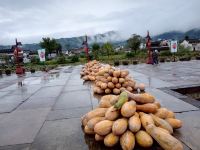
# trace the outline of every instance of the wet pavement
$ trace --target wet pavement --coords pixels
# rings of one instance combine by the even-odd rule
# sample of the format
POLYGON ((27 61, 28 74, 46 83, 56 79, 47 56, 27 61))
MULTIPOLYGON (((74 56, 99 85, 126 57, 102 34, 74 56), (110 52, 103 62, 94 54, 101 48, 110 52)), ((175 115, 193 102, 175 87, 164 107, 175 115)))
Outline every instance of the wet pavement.
MULTIPOLYGON (((19 79, 16 75, 6 76, 0 79, 0 150, 75 150, 84 149, 96 150, 109 149, 100 144, 95 142, 93 137, 84 135, 81 126, 80 117, 98 105, 98 97, 94 97, 91 88, 91 84, 82 82, 79 73, 82 66, 64 66, 48 72, 50 73, 39 72, 32 74, 27 73, 25 77, 19 79), (17 83, 22 81, 22 87, 17 83)), ((200 135, 200 125, 199 118, 200 112, 198 108, 190 104, 185 102, 174 96, 164 92, 161 88, 186 85, 195 84, 200 84, 200 61, 191 61, 187 62, 164 63, 157 66, 153 66, 144 64, 124 66, 120 66, 120 68, 125 68, 129 70, 132 77, 139 82, 144 82, 147 86, 147 91, 153 94, 162 105, 176 112, 177 118, 183 120, 183 127, 175 132, 175 136, 181 140, 184 144, 184 149, 191 149, 196 150, 200 149, 199 141, 200 135)), ((159 148, 155 147, 152 149, 161 149, 159 148)), ((120 149, 116 147, 112 149, 120 149)), ((138 147, 135 149, 142 149, 138 147)))

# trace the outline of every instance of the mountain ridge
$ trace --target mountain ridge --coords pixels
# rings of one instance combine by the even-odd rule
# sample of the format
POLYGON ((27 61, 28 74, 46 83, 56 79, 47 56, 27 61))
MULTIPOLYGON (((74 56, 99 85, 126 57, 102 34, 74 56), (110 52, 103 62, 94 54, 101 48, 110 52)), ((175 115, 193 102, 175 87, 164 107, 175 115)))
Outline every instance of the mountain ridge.
MULTIPOLYGON (((90 45, 95 42, 101 44, 107 42, 111 42, 117 45, 118 41, 120 43, 123 41, 125 41, 117 31, 108 31, 108 32, 100 34, 92 35, 93 36, 88 36, 88 44, 90 45)), ((61 38, 55 40, 62 45, 63 49, 72 49, 76 48, 81 47, 84 40, 85 40, 85 36, 79 36, 77 37, 61 38)), ((39 44, 40 43, 34 43, 32 44, 23 44, 23 48, 25 49, 29 49, 36 50, 41 48, 39 44)), ((0 45, 0 49, 7 48, 9 49, 11 46, 12 45, 8 45, 4 46, 5 45, 0 45)))
POLYGON ((152 37, 154 39, 152 40, 165 39, 169 39, 182 40, 186 37, 184 36, 189 36, 189 38, 196 39, 200 39, 200 29, 196 28, 189 30, 185 32, 179 31, 171 31, 160 34, 152 37))
MULTIPOLYGON (((119 32, 115 31, 108 31, 108 32, 101 34, 97 34, 92 36, 88 36, 88 43, 90 47, 94 42, 101 44, 99 45, 101 45, 106 42, 110 42, 116 47, 120 45, 125 45, 127 40, 128 39, 123 38, 119 32)), ((188 38, 200 39, 200 29, 192 29, 185 32, 177 31, 173 31, 165 32, 163 33, 152 37, 153 40, 166 39, 171 39, 182 40, 184 39, 186 35, 190 37, 188 38)), ((78 48, 82 46, 83 40, 85 40, 85 36, 80 36, 76 37, 62 38, 56 39, 57 42, 61 44, 64 50, 78 48)), ((40 43, 35 43, 31 44, 23 44, 23 48, 26 49, 36 50, 41 48, 39 44, 40 43)), ((3 49, 8 49, 12 46, 10 45, 5 46, 1 45, 0 45, 0 50, 3 49)))

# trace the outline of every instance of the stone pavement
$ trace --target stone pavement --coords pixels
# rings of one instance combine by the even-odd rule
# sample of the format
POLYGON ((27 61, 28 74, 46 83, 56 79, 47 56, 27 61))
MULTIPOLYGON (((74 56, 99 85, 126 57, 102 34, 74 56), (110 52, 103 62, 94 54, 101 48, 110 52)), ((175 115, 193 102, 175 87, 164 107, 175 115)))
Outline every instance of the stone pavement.
MULTIPOLYGON (((28 74, 23 78, 19 78, 15 75, 4 77, 0 79, 0 150, 63 150, 106 149, 102 144, 97 144, 92 137, 83 134, 80 121, 80 117, 84 114, 98 105, 98 97, 94 97, 91 89, 91 85, 82 81, 79 74, 81 66, 68 67, 61 67, 48 73, 38 72, 34 74, 28 74), (23 86, 21 88, 18 84, 19 80, 23 82, 23 86)), ((176 112, 176 116, 183 121, 183 127, 176 132, 175 136, 179 138, 184 144, 184 149, 191 149, 196 150, 200 149, 199 141, 200 135, 200 121, 198 118, 200 112, 198 108, 162 91, 160 88, 178 85, 200 84, 200 61, 192 61, 187 62, 165 63, 158 66, 154 66, 142 64, 140 65, 121 66, 119 67, 129 69, 131 75, 139 82, 144 82, 147 86, 147 91, 156 96, 163 106, 171 109, 176 112)), ((113 149, 120 149, 117 147, 113 149)))

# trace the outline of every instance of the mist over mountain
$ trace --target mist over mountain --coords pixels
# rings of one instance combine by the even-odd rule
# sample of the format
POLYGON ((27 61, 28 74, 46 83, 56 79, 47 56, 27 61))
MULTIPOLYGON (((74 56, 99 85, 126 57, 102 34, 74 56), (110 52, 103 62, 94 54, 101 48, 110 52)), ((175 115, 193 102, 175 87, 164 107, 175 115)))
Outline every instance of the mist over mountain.
POLYGON ((172 31, 163 33, 152 37, 154 39, 152 40, 165 39, 169 39, 182 40, 186 37, 184 36, 189 36, 189 38, 194 39, 200 39, 200 29, 192 29, 186 32, 174 31, 172 31))
MULTIPOLYGON (((119 32, 115 31, 111 31, 101 34, 97 34, 92 36, 88 36, 88 43, 90 47, 95 42, 100 44, 101 45, 106 42, 110 42, 116 47, 120 45, 125 45, 127 40, 127 38, 123 38, 119 32)), ((153 40, 164 39, 171 39, 182 40, 186 37, 184 36, 189 36, 189 38, 200 39, 200 29, 193 29, 186 32, 174 31, 166 32, 152 37, 153 40)), ((85 36, 81 36, 77 37, 65 38, 56 39, 56 41, 62 45, 63 50, 65 50, 77 48, 81 47, 84 40, 85 40, 85 36)), ((39 44, 40 43, 34 43, 32 44, 23 44, 23 48, 23 49, 30 50, 36 50, 41 48, 39 44)), ((8 48, 7 49, 11 48, 11 45, 5 46, 1 46, 0 44, 0 50, 8 48)), ((23 41, 21 42, 23 43, 23 41)))
MULTIPOLYGON (((121 37, 120 33, 119 33, 115 31, 111 31, 101 34, 97 34, 93 36, 88 36, 88 43, 90 46, 94 43, 97 43, 102 44, 106 42, 110 42, 114 44, 114 46, 123 45, 126 40, 121 37)), ((82 47, 82 44, 85 39, 85 36, 80 36, 78 37, 64 38, 56 39, 56 41, 62 45, 63 50, 72 49, 82 47)), ((41 48, 39 44, 40 43, 27 44, 23 44, 23 40, 22 42, 23 46, 23 49, 34 50, 40 49, 41 48)), ((10 48, 12 46, 10 45, 6 46, 0 45, 0 49, 10 48)))
MULTIPOLYGON (((108 32, 107 32, 103 34, 97 34, 93 36, 88 36, 88 44, 91 45, 94 43, 98 43, 100 44, 104 43, 109 42, 113 43, 114 45, 118 43, 126 40, 121 37, 120 33, 119 33, 115 31, 110 31, 108 32)), ((56 41, 62 45, 63 49, 71 49, 81 47, 84 40, 85 40, 85 36, 80 36, 80 37, 64 38, 56 39, 56 41)))

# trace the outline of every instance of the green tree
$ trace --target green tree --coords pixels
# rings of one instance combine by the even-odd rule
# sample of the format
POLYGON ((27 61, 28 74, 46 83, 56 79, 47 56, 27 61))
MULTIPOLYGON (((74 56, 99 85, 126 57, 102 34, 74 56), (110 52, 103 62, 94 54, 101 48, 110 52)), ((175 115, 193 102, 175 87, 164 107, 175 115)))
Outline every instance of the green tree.
POLYGON ((59 43, 57 43, 56 46, 56 53, 57 55, 61 55, 62 53, 62 45, 59 43))
POLYGON ((103 44, 102 48, 104 52, 105 52, 108 57, 109 60, 110 54, 111 56, 114 52, 114 49, 112 44, 108 42, 104 44, 103 44))
POLYGON ((49 53, 50 55, 51 57, 52 52, 53 52, 57 49, 58 45, 58 44, 55 39, 52 38, 52 39, 48 37, 44 38, 42 38, 42 42, 41 40, 40 45, 42 48, 45 48, 47 56, 49 53))
POLYGON ((139 49, 142 39, 141 36, 134 34, 133 33, 132 37, 127 40, 128 47, 132 49, 130 50, 134 50, 136 54, 137 49, 139 49))
POLYGON ((92 51, 93 55, 96 60, 98 59, 98 55, 99 53, 100 47, 98 43, 94 43, 92 46, 92 51))

